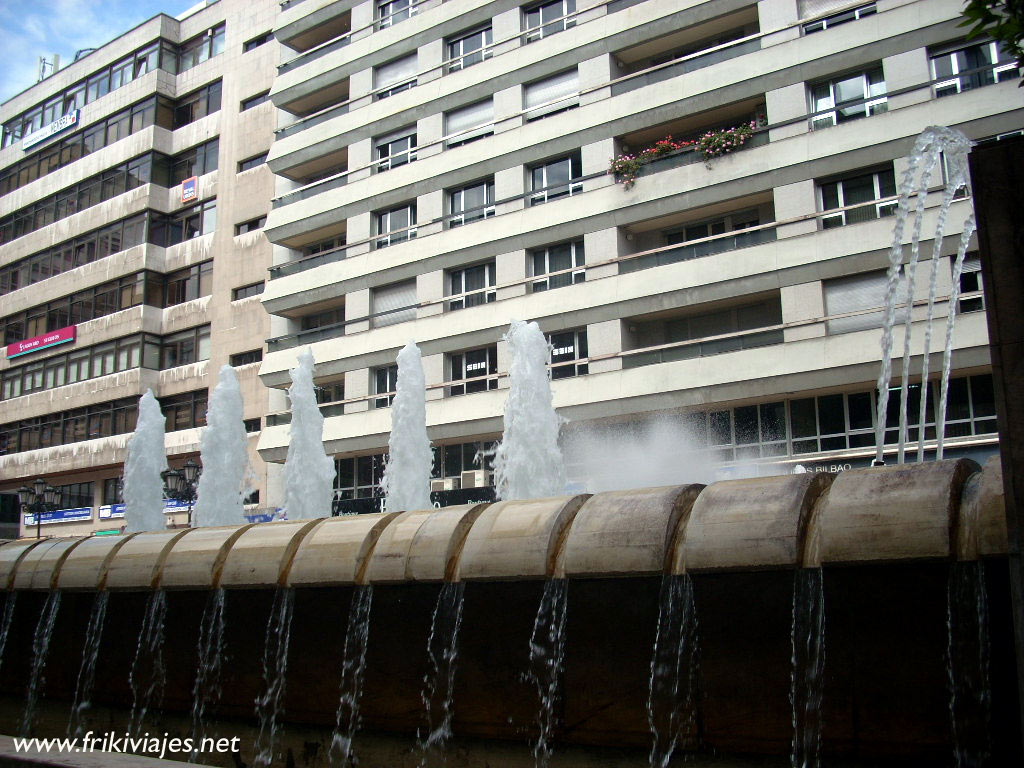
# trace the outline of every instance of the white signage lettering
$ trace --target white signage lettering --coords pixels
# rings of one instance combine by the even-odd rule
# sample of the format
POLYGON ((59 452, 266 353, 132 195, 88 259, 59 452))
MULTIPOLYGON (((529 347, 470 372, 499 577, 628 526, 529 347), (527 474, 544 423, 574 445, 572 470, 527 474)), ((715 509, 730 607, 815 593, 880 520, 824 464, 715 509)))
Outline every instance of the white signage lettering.
POLYGON ((30 134, 23 139, 22 145, 24 151, 67 129, 78 124, 80 112, 77 109, 61 117, 40 129, 30 134))

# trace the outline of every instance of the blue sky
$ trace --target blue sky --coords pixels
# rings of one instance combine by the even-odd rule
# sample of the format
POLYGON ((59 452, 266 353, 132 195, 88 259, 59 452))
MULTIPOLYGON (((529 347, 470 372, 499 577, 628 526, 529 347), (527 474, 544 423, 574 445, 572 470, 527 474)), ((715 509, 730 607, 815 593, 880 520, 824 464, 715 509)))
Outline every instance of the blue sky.
POLYGON ((59 53, 62 66, 71 62, 78 49, 98 47, 160 12, 175 16, 196 4, 197 0, 0 0, 0 47, 6 52, 4 65, 0 70, 0 102, 5 101, 33 84, 37 77, 39 57, 59 53))

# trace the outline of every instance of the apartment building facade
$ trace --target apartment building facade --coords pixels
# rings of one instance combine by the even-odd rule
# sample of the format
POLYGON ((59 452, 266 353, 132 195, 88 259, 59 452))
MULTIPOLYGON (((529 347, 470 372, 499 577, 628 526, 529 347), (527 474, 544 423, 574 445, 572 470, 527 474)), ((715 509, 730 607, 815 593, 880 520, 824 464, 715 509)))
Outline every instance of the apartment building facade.
MULTIPOLYGON (((997 140, 1024 124, 1017 69, 993 42, 964 40, 958 0, 705 0, 548 0, 526 3, 515 0, 289 0, 273 26, 284 53, 270 96, 283 115, 267 160, 279 183, 264 232, 276 245, 262 301, 273 320, 259 376, 269 388, 284 388, 299 349, 312 347, 325 417, 324 447, 337 459, 336 499, 375 497, 388 441, 397 351, 411 339, 421 346, 426 371, 428 432, 435 446, 435 490, 478 488, 492 481, 479 453, 500 436, 510 354, 502 336, 513 319, 535 320, 551 341, 554 403, 566 424, 566 439, 605 448, 597 467, 569 451, 571 481, 593 489, 631 446, 656 464, 653 444, 630 437, 651 432, 669 436, 667 459, 683 482, 705 458, 713 476, 840 469, 867 464, 873 454, 875 397, 884 278, 898 186, 915 136, 930 124, 953 125, 974 140, 997 140), (612 158, 638 159, 635 182, 608 172, 612 158)), ((972 242, 960 288, 947 433, 947 454, 985 458, 997 442, 977 248, 972 242)), ((952 286, 951 257, 972 201, 961 194, 952 206, 938 274, 938 317, 944 322, 952 286)), ((283 462, 288 440, 287 413, 270 413, 258 447, 267 462, 283 462)), ((933 338, 924 443, 932 454, 942 329, 933 338)), ((920 365, 928 279, 919 277, 913 296, 913 371, 920 365)), ((922 252, 928 255, 945 177, 939 169, 927 197, 922 252)), ((911 412, 921 396, 920 376, 911 376, 911 412)), ((895 442, 892 414, 886 442, 895 442)))
MULTIPOLYGON (((167 417, 167 451, 172 468, 198 456, 207 403, 222 365, 235 365, 242 387, 254 480, 247 511, 258 517, 268 506, 268 470, 255 451, 269 396, 257 376, 270 323, 258 299, 273 252, 261 231, 275 183, 265 161, 277 119, 268 98, 280 52, 270 32, 279 6, 266 0, 222 0, 194 8, 177 19, 161 14, 68 65, 0 106, 0 325, 6 350, 0 362, 0 492, 13 493, 39 478, 60 491, 59 510, 42 516, 42 535, 74 535, 121 529, 121 475, 140 395, 152 389, 167 417)), ((187 524, 187 505, 168 504, 168 525, 187 524)), ((29 514, 20 521, 25 535, 36 535, 35 519, 29 514)))

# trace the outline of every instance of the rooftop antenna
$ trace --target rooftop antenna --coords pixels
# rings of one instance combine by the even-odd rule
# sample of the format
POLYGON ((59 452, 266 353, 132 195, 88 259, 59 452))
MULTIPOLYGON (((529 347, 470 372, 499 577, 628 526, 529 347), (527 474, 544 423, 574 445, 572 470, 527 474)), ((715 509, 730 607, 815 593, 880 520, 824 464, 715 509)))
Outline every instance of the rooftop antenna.
POLYGON ((77 50, 72 61, 77 61, 80 59, 97 50, 96 48, 86 48, 77 50))
POLYGON ((60 58, 59 54, 53 54, 52 60, 44 56, 40 56, 38 64, 38 73, 37 82, 40 82, 56 72, 60 67, 60 58))

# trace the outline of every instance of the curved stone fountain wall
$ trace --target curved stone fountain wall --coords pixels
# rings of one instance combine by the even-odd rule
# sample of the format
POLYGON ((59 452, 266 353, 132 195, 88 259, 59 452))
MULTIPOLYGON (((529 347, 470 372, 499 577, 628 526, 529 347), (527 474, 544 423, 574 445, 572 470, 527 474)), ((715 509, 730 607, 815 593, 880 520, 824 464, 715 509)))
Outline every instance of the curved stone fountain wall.
POLYGON ((252 742, 253 700, 262 693, 261 653, 274 590, 294 587, 295 599, 281 741, 282 764, 324 765, 337 704, 341 648, 353 588, 374 586, 358 751, 364 765, 417 765, 413 734, 423 726, 422 690, 431 617, 441 582, 464 581, 465 597, 453 702, 455 745, 463 765, 527 765, 537 706, 536 693, 522 680, 544 579, 568 578, 567 644, 553 764, 587 765, 597 749, 613 746, 622 765, 646 765, 650 737, 646 707, 661 576, 686 573, 693 577, 701 646, 700 735, 706 750, 729 755, 788 755, 791 732, 789 693, 794 569, 824 568, 827 649, 823 749, 867 764, 914 755, 950 761, 946 661, 946 573, 952 560, 986 559, 991 614, 994 750, 1019 759, 1019 741, 1008 697, 1013 697, 1008 598, 1004 584, 1006 540, 997 458, 984 468, 965 460, 848 471, 836 476, 808 474, 450 508, 81 539, 19 540, 0 545, 0 585, 19 593, 0 679, 0 729, 14 732, 27 680, 26 655, 47 592, 58 588, 64 593, 48 661, 37 735, 63 735, 94 592, 109 590, 110 602, 100 655, 91 721, 94 729, 124 728, 132 699, 127 680, 148 595, 155 589, 167 590, 166 689, 159 729, 187 733, 200 616, 210 589, 227 589, 224 692, 213 718, 221 735, 243 735, 243 761, 252 742))

